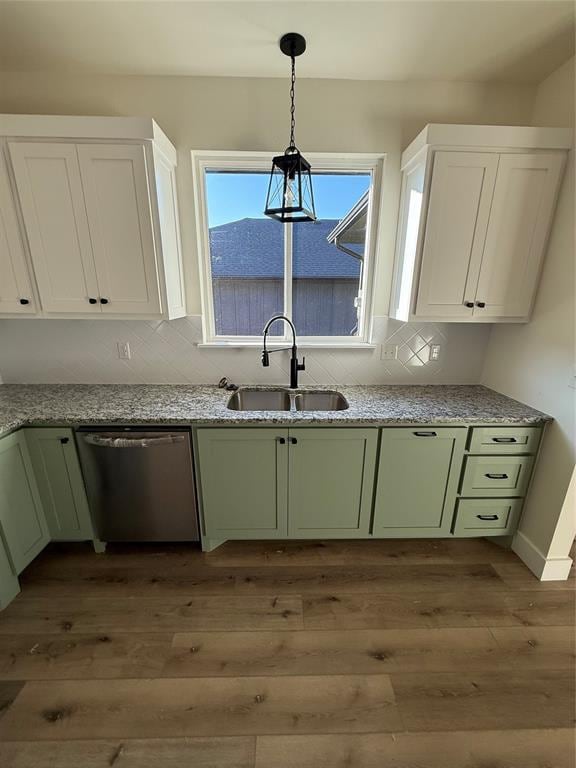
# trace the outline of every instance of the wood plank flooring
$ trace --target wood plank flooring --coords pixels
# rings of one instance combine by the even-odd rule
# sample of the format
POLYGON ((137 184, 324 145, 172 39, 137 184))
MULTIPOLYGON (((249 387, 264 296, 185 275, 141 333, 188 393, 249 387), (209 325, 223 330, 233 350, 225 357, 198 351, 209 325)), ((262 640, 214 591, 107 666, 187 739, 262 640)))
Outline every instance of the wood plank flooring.
POLYGON ((0 765, 4 768, 363 768, 574 768, 575 581, 539 583, 513 554, 488 541, 472 540, 230 543, 207 555, 189 546, 113 546, 107 555, 94 555, 86 545, 52 545, 22 575, 22 594, 0 616, 0 765))

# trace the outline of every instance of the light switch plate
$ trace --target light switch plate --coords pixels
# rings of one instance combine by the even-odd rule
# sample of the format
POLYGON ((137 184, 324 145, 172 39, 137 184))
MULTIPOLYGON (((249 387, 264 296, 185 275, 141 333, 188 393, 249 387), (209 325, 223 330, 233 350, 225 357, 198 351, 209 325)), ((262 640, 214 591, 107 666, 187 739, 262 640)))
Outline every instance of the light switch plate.
POLYGON ((381 360, 393 360, 397 359, 398 346, 394 344, 382 344, 381 347, 381 360))

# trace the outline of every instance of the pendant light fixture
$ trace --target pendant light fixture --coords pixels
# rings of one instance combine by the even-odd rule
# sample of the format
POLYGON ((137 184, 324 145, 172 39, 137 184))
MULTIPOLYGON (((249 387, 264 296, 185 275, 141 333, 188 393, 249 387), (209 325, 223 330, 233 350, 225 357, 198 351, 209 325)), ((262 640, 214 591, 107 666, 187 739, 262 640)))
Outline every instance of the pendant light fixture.
POLYGON ((273 160, 264 214, 283 222, 304 222, 316 220, 311 173, 311 166, 301 154, 295 144, 295 58, 306 51, 306 42, 304 37, 297 33, 288 33, 281 38, 279 44, 281 51, 291 59, 290 113, 291 117, 290 142, 283 155, 274 156, 273 160))

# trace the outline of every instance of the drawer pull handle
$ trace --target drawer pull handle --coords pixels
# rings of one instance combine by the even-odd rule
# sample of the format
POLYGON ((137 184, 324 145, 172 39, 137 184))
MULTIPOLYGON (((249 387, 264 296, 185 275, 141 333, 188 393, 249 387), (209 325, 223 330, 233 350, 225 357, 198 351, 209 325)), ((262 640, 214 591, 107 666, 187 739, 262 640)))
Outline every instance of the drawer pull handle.
POLYGON ((494 437, 492 442, 499 443, 516 443, 517 439, 514 437, 494 437))
POLYGON ((437 433, 433 431, 415 431, 412 435, 419 437, 436 437, 437 433))
POLYGON ((485 477, 490 478, 488 479, 501 480, 508 479, 508 475, 504 473, 487 473, 486 472, 485 477))
POLYGON ((498 515, 477 515, 477 518, 484 521, 491 521, 498 520, 498 515))

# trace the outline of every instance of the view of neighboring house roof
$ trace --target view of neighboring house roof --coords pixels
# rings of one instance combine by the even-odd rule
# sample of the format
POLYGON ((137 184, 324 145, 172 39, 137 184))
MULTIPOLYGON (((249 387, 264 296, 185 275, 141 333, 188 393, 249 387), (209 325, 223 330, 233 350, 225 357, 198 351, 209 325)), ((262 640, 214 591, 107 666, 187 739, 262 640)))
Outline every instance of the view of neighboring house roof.
MULTIPOLYGON (((284 272, 283 227, 277 222, 270 219, 258 219, 247 218, 214 227, 209 229, 212 275, 216 278, 281 278, 284 272)), ((361 267, 359 260, 338 250, 335 245, 328 242, 327 237, 338 223, 334 218, 310 223, 297 224, 293 228, 293 277, 298 278, 354 278, 359 276, 361 267)))

